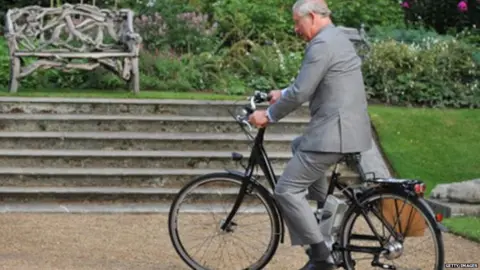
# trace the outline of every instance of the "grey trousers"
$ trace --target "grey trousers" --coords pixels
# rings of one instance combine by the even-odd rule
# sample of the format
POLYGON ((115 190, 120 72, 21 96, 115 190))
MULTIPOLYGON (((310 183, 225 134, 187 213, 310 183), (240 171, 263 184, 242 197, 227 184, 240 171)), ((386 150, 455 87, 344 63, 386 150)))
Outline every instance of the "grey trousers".
POLYGON ((343 156, 341 153, 328 153, 316 152, 296 151, 303 137, 298 137, 292 143, 292 151, 293 157, 288 163, 275 188, 274 195, 281 211, 290 234, 292 245, 307 245, 321 242, 324 240, 321 234, 314 214, 308 200, 325 201, 328 188, 328 183, 326 177, 326 171, 343 156))

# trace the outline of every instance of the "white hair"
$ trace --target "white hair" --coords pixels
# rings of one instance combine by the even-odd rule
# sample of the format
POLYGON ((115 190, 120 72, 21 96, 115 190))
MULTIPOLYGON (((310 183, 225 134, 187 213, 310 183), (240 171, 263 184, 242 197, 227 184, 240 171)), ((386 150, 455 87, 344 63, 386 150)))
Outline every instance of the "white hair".
POLYGON ((325 17, 330 16, 331 12, 325 2, 320 0, 297 0, 295 4, 293 5, 292 10, 294 12, 301 16, 304 16, 312 12, 320 15, 325 17))

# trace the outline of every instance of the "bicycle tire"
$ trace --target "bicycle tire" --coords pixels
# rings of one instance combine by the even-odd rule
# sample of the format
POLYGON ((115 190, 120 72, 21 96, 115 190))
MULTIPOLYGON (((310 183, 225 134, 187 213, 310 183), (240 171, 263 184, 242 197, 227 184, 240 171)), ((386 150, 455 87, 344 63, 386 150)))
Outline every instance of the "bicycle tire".
MULTIPOLYGON (((230 182, 234 182, 240 185, 244 179, 242 176, 226 172, 220 172, 218 173, 213 173, 200 176, 183 187, 178 193, 172 203, 169 213, 168 223, 170 239, 176 252, 187 265, 193 269, 207 269, 209 268, 204 268, 189 255, 184 248, 179 238, 178 231, 176 225, 179 204, 188 192, 196 186, 212 181, 225 180, 230 182)), ((252 190, 256 191, 260 199, 263 201, 272 222, 273 234, 272 232, 273 239, 271 239, 267 250, 259 260, 245 269, 253 270, 262 269, 270 262, 277 250, 279 245, 281 233, 281 220, 278 214, 276 206, 268 191, 262 186, 258 184, 253 184, 252 190)))
MULTIPOLYGON (((380 198, 387 196, 397 197, 399 199, 404 199, 417 209, 426 219, 429 228, 433 233, 435 240, 435 247, 438 255, 435 262, 435 268, 431 270, 442 270, 444 263, 444 248, 443 237, 440 229, 436 225, 436 220, 424 203, 420 202, 419 198, 411 196, 407 196, 405 192, 398 190, 391 189, 387 190, 381 190, 383 189, 375 190, 376 189, 368 191, 361 197, 359 199, 360 205, 377 200, 380 198)), ((356 205, 352 204, 347 211, 342 222, 340 233, 340 244, 342 247, 347 246, 353 224, 353 222, 358 215, 359 207, 356 205)), ((352 266, 352 260, 349 251, 342 251, 342 257, 345 270, 355 270, 354 263, 352 266)))

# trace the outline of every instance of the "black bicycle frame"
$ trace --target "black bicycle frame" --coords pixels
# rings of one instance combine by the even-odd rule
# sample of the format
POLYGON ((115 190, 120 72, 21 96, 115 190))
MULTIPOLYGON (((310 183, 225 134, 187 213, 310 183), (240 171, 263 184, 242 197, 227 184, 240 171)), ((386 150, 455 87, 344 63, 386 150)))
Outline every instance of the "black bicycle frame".
POLYGON ((265 150, 263 146, 264 136, 266 127, 260 128, 255 138, 254 137, 254 142, 249 159, 248 164, 245 170, 244 179, 241 186, 236 200, 231 211, 222 225, 220 229, 224 230, 228 227, 234 216, 237 212, 241 204, 249 186, 253 184, 252 179, 253 172, 256 164, 258 164, 261 168, 271 187, 273 191, 274 190, 277 180, 274 172, 265 150))
MULTIPOLYGON (((226 230, 237 212, 250 186, 256 184, 252 179, 253 172, 256 165, 259 165, 273 191, 277 183, 277 179, 266 151, 263 145, 266 128, 264 127, 259 129, 257 134, 255 137, 248 163, 245 170, 244 178, 235 202, 231 211, 228 215, 221 227, 222 230, 226 230)), ((338 161, 331 175, 331 179, 329 185, 327 195, 333 194, 335 188, 339 189, 348 200, 360 208, 361 213, 365 218, 370 229, 374 232, 375 236, 359 235, 351 235, 357 239, 377 241, 381 243, 384 239, 378 235, 365 209, 360 204, 353 190, 338 181, 340 175, 337 171, 338 161)), ((347 251, 368 253, 375 254, 379 254, 383 249, 379 247, 361 247, 349 245, 345 247, 340 247, 336 246, 334 249, 338 251, 347 251)), ((392 235, 396 235, 393 227, 375 213, 374 213, 385 225, 392 235)), ((360 175, 360 177, 363 181, 367 180, 358 162, 355 162, 356 168, 360 175)), ((346 155, 346 159, 341 159, 349 162, 348 158, 355 157, 355 153, 354 155, 346 155)), ((316 207, 321 207, 320 204, 316 207)))
MULTIPOLYGON (((222 231, 226 229, 237 212, 250 185, 255 184, 252 180, 253 171, 256 165, 259 165, 265 176, 272 190, 274 190, 277 183, 277 178, 273 169, 267 153, 263 145, 266 128, 264 127, 259 129, 254 141, 247 167, 246 167, 244 175, 245 177, 236 200, 231 211, 224 222, 221 227, 222 231)), ((338 183, 338 178, 340 174, 335 171, 333 171, 327 194, 328 195, 333 193, 335 187, 341 190, 349 199, 353 199, 353 191, 351 195, 344 186, 338 183)), ((318 207, 322 207, 319 204, 318 207)))

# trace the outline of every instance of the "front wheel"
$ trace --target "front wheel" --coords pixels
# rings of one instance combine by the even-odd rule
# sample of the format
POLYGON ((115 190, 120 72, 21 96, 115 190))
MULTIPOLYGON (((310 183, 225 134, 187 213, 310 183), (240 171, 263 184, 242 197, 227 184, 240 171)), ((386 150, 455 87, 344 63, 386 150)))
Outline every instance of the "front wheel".
POLYGON ((340 246, 348 249, 343 251, 343 261, 345 269, 412 269, 435 270, 443 269, 444 259, 444 248, 441 231, 436 227, 436 221, 424 204, 420 203, 420 198, 409 196, 404 192, 379 190, 371 193, 360 199, 361 207, 353 206, 345 213, 340 238, 340 246))
POLYGON ((248 190, 239 209, 226 229, 222 231, 221 226, 230 212, 236 199, 244 180, 241 176, 228 173, 215 173, 202 176, 194 180, 181 189, 171 205, 168 223, 170 238, 177 253, 186 264, 194 269, 261 269, 268 264, 278 247, 280 239, 281 222, 275 206, 266 189, 261 186, 254 184, 248 190))

